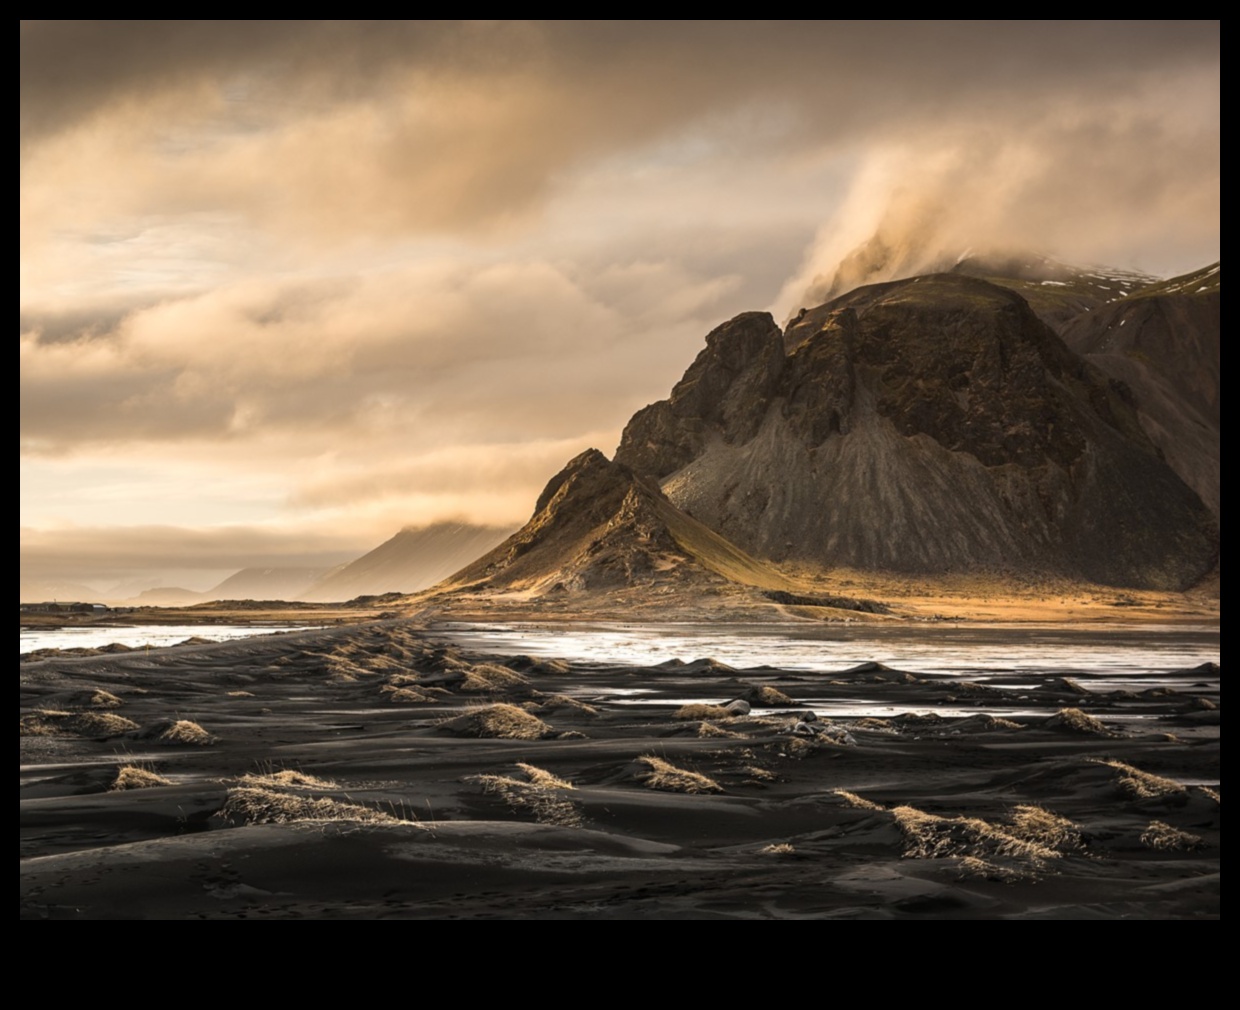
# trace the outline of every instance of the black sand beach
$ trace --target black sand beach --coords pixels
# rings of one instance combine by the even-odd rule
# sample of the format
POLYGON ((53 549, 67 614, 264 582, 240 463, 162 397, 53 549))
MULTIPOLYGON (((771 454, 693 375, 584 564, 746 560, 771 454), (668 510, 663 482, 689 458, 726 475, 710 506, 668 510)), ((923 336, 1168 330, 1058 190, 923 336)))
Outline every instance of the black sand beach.
POLYGON ((1220 914, 1220 679, 1217 665, 1160 672, 1152 689, 1115 688, 1105 676, 1043 678, 1012 688, 869 663, 830 675, 770 668, 740 669, 693 657, 649 668, 469 654, 407 620, 219 643, 21 663, 21 918, 1217 918, 1220 914), (879 699, 898 715, 856 718, 856 701, 879 699))

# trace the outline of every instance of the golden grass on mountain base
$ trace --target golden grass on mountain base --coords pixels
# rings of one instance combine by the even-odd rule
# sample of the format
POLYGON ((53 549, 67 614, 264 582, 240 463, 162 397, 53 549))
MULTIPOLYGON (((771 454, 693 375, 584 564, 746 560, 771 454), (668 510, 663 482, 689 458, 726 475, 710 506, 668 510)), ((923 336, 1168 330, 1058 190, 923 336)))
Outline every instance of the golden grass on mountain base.
POLYGON ((1203 846, 1203 840, 1200 836, 1176 828, 1162 821, 1153 820, 1141 835, 1141 842, 1148 847, 1160 851, 1185 851, 1203 846))
POLYGON ((514 705, 502 702, 469 710, 461 715, 438 724, 440 728, 458 735, 485 738, 521 739, 530 740, 539 739, 551 732, 551 727, 541 719, 514 705))
POLYGON ((122 791, 154 787, 173 784, 170 780, 143 766, 130 764, 120 767, 110 789, 112 791, 122 791))
POLYGON ((1186 787, 1171 779, 1143 771, 1121 761, 1113 759, 1089 759, 1114 769, 1118 772, 1116 783, 1122 793, 1130 799, 1138 800, 1161 799, 1184 796, 1187 792, 1186 787))
POLYGON ((713 780, 702 774, 678 768, 662 758, 651 755, 642 755, 638 760, 646 765, 649 770, 638 774, 638 780, 649 788, 665 791, 693 794, 716 793, 724 792, 722 787, 713 780))

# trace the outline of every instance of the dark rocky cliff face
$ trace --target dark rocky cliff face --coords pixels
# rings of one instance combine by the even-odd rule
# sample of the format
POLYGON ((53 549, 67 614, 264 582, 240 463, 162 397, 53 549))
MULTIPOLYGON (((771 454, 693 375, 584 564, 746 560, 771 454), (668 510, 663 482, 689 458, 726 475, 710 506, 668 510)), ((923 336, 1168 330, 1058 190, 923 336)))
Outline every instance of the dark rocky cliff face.
POLYGON ((1221 519, 1221 290, 1218 264, 1193 274, 1163 282, 1093 312, 1077 316, 1062 331, 1066 343, 1109 376, 1126 384, 1133 394, 1142 428, 1180 477, 1200 495, 1217 519, 1221 519))
POLYGON ((798 316, 782 334, 768 314, 747 313, 716 329, 669 399, 638 411, 624 432, 616 460, 658 480, 672 502, 754 555, 821 565, 931 572, 977 568, 1062 572, 1116 585, 1183 587, 1205 574, 1217 557, 1217 530, 1208 509, 1163 461, 1142 427, 1128 390, 1073 353, 1012 290, 960 275, 933 275, 859 289, 798 316))

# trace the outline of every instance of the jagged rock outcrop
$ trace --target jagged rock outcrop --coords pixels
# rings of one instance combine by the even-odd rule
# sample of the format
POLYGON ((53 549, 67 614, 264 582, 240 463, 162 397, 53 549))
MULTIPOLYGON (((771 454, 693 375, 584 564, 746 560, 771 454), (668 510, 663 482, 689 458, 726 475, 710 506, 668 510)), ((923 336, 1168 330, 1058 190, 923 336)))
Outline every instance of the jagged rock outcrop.
POLYGON ((441 584, 436 591, 527 591, 534 594, 608 590, 644 584, 714 586, 735 582, 772 589, 787 588, 787 581, 774 570, 746 555, 719 535, 674 507, 650 479, 641 477, 626 466, 608 460, 601 452, 592 448, 573 459, 548 482, 528 523, 504 542, 441 584))
POLYGON ((1183 588, 1205 573, 1217 558, 1217 527, 1196 494, 1164 463, 1140 425, 1128 387, 1110 380, 1067 347, 1015 291, 966 276, 941 274, 864 287, 797 316, 782 334, 769 315, 749 312, 717 328, 670 398, 639 411, 625 429, 616 460, 658 481, 671 502, 757 557, 824 565, 929 573, 974 568, 1064 573, 1118 585, 1183 588))

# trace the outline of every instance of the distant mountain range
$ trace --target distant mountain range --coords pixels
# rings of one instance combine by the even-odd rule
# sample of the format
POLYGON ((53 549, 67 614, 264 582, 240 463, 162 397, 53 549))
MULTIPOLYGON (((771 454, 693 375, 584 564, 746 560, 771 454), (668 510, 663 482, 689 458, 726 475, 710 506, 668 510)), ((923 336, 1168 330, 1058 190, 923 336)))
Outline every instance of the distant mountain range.
POLYGON ((464 523, 442 522, 426 526, 406 528, 362 557, 328 573, 304 590, 297 598, 311 602, 344 601, 363 595, 378 595, 391 592, 412 593, 434 585, 493 547, 513 531, 509 528, 481 526, 464 523))

